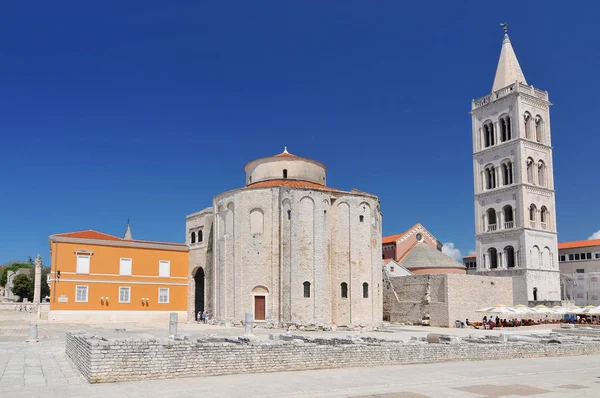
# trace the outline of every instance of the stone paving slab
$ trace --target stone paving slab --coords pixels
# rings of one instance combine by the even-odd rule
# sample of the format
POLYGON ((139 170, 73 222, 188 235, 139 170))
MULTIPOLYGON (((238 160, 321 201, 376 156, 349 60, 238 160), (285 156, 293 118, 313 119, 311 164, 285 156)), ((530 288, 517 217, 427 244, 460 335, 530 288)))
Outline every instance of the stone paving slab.
MULTIPOLYGON (((25 343, 29 321, 27 315, 0 312, 0 397, 86 398, 157 397, 271 397, 407 397, 470 397, 493 396, 490 392, 513 392, 514 396, 526 396, 537 391, 547 391, 536 395, 547 397, 600 397, 600 356, 549 358, 394 366, 238 375, 89 385, 65 355, 64 334, 66 330, 112 331, 118 327, 125 327, 129 336, 140 334, 162 337, 168 326, 152 324, 119 324, 84 325, 39 323, 40 342, 36 343, 25 343), (485 385, 484 392, 472 388, 485 385)), ((495 334, 499 331, 406 327, 390 327, 384 332, 369 332, 373 337, 407 340, 412 336, 422 337, 431 331, 464 336, 471 334, 495 334)), ((242 328, 220 328, 208 325, 182 324, 179 330, 188 333, 211 333, 227 336, 238 336, 244 333, 242 328)), ((321 333, 306 332, 312 336, 345 336, 353 332, 321 333)), ((550 332, 550 328, 540 327, 513 331, 531 333, 550 332)), ((265 339, 271 331, 257 329, 256 334, 265 339)))

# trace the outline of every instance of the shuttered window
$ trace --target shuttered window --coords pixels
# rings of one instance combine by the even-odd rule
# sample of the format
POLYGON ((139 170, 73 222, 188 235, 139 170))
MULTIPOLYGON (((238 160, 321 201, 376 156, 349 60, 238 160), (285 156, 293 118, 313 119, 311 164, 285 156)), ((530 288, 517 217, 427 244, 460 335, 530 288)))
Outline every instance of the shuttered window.
POLYGON ((120 275, 128 275, 128 276, 132 275, 132 259, 130 258, 121 258, 120 261, 120 275))
POLYGON ((159 263, 159 277, 163 277, 167 278, 170 277, 170 261, 166 260, 160 260, 159 263))
POLYGON ((90 270, 90 256, 84 255, 77 255, 77 260, 76 273, 79 274, 89 274, 90 270))

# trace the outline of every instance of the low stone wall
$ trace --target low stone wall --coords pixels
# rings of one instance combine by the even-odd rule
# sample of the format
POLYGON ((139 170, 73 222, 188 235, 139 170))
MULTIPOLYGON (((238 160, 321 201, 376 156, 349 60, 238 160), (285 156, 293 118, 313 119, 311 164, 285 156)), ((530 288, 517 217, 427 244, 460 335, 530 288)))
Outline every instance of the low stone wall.
POLYGON ((278 335, 271 341, 253 341, 245 339, 213 339, 176 341, 165 339, 105 339, 80 332, 68 332, 66 338, 66 353, 89 382, 93 383, 232 374, 306 370, 332 368, 361 367, 477 360, 527 358, 553 356, 600 355, 600 342, 557 344, 507 343, 489 342, 481 343, 463 342, 449 345, 441 344, 429 344, 419 341, 409 343, 352 337, 345 339, 311 339, 306 337, 278 335))

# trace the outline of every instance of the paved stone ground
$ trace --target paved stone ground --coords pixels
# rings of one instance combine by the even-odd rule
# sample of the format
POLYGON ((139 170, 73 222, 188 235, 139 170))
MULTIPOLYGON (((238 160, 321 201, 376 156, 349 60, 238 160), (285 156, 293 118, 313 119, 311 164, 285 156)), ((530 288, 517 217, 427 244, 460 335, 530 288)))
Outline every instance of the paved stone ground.
MULTIPOLYGON (((273 397, 416 397, 480 397, 529 396, 538 395, 546 397, 600 397, 600 356, 514 360, 396 366, 240 375, 89 385, 64 354, 64 331, 74 329, 130 336, 165 336, 168 325, 144 324, 126 324, 76 325, 39 322, 40 342, 26 343, 29 321, 29 314, 0 311, 0 397, 83 397, 89 398, 152 397, 196 397, 200 396, 221 397, 250 396, 273 397), (126 328, 126 332, 115 332, 116 328, 126 328)), ((403 327, 388 327, 385 332, 370 332, 365 335, 406 340, 413 336, 424 336, 432 331, 458 335, 499 333, 492 331, 403 327)), ((180 324, 180 333, 210 333, 233 336, 243 334, 242 328, 221 328, 208 325, 180 324)), ((518 333, 551 331, 549 327, 509 329, 518 333)), ((257 329, 258 335, 265 339, 270 331, 257 329)), ((336 332, 325 335, 347 335, 351 332, 336 332)), ((323 335, 315 332, 310 335, 323 335)))

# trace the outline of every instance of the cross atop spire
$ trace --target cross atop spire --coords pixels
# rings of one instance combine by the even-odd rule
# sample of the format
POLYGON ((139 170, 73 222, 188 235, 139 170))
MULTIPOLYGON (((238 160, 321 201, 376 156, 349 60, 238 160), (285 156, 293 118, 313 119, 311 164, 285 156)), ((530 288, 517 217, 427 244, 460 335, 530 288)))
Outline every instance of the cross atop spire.
POLYGON ((508 35, 508 23, 502 23, 501 25, 504 31, 504 36, 499 60, 493 85, 492 92, 494 92, 512 84, 516 81, 527 84, 526 80, 520 66, 508 35))
POLYGON ((287 148, 287 146, 284 146, 284 150, 283 153, 288 153, 287 148))

